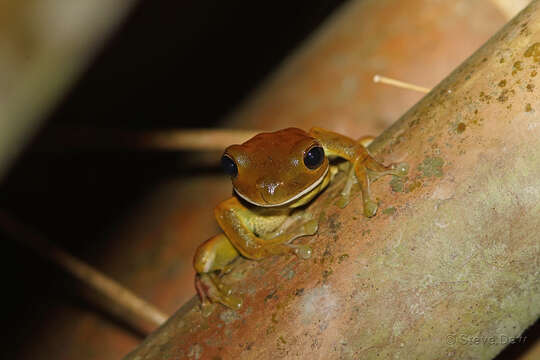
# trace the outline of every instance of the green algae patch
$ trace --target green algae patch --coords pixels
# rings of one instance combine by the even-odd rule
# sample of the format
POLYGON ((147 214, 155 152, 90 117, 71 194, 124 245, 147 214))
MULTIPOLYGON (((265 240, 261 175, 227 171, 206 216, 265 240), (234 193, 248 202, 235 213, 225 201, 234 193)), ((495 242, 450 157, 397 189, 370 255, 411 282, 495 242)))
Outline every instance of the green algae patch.
POLYGON ((523 69, 523 63, 521 61, 517 61, 513 64, 513 68, 512 75, 516 75, 518 71, 524 70, 523 69))
POLYGON ((221 313, 219 317, 221 321, 223 321, 225 324, 229 324, 236 321, 241 319, 240 315, 236 311, 231 309, 227 309, 221 313))
MULTIPOLYGON (((479 99, 480 101, 485 103, 490 104, 490 102, 492 98, 490 95, 485 94, 485 92, 481 91, 479 95, 479 99)), ((514 71, 516 71, 515 69, 512 74, 514 75, 514 71)))
POLYGON ((509 97, 514 95, 515 93, 516 92, 512 89, 503 89, 500 94, 497 100, 502 103, 506 102, 509 98, 509 97))
POLYGON ((410 179, 407 177, 402 177, 394 176, 390 183, 391 188, 393 192, 401 192, 408 193, 413 191, 421 187, 422 183, 417 179, 422 176, 418 175, 415 179, 410 179))
POLYGON ((422 183, 419 181, 415 181, 407 185, 407 187, 405 191, 407 193, 411 192, 421 187, 422 183))
POLYGON ((393 178, 390 182, 390 186, 391 186, 393 192, 403 192, 405 187, 405 185, 404 185, 407 180, 407 178, 400 177, 396 176, 393 176, 393 178))
POLYGON ((444 160, 440 157, 428 157, 418 166, 418 170, 422 172, 424 177, 443 177, 443 172, 442 168, 444 164, 444 160))
POLYGON ((532 57, 535 62, 538 63, 540 62, 540 42, 536 42, 527 49, 524 54, 525 57, 532 57))
POLYGON ((339 256, 338 259, 338 263, 340 264, 344 261, 349 258, 349 255, 347 254, 343 254, 339 256))
POLYGON ((329 270, 324 270, 322 274, 323 280, 323 282, 326 282, 331 275, 332 275, 333 271, 333 269, 327 269, 329 270))
POLYGON ((396 213, 396 208, 394 207, 390 207, 383 210, 383 214, 390 215, 392 215, 396 213))

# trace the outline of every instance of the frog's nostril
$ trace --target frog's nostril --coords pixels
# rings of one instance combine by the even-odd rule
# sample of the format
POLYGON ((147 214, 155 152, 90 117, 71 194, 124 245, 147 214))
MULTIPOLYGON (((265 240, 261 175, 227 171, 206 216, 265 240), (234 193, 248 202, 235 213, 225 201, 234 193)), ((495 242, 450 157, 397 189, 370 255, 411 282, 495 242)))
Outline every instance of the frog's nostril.
POLYGON ((267 178, 266 180, 262 180, 258 182, 257 181, 257 186, 261 195, 261 196, 266 202, 270 202, 270 201, 276 194, 280 189, 281 185, 283 185, 283 181, 269 181, 267 178))
POLYGON ((280 185, 280 183, 273 182, 268 184, 267 184, 266 188, 267 192, 271 195, 275 195, 274 194, 280 185))

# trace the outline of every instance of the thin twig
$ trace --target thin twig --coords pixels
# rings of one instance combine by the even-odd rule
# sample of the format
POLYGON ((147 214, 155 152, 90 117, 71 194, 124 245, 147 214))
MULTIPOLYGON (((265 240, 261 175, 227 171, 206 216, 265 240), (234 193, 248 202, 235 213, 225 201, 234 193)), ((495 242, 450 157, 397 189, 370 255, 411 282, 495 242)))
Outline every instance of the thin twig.
POLYGON ((49 129, 44 135, 39 147, 43 149, 64 150, 66 146, 80 148, 87 148, 96 150, 105 149, 117 149, 154 150, 177 151, 184 150, 207 151, 223 151, 228 145, 242 143, 262 131, 252 130, 218 129, 187 129, 152 131, 134 131, 88 128, 72 128, 65 127, 49 129))
POLYGON ((152 132, 141 135, 139 144, 144 147, 148 147, 161 149, 186 150, 217 150, 221 151, 231 144, 240 144, 262 131, 248 130, 218 129, 197 129, 195 130, 176 130, 157 132, 152 132))
MULTIPOLYGON (((14 219, 5 210, 0 210, 0 228, 16 240, 37 252, 37 254, 59 266, 92 288, 112 301, 118 307, 139 318, 145 323, 158 327, 168 319, 167 315, 136 295, 132 292, 107 276, 94 268, 57 247, 35 232, 14 219)), ((131 324, 134 323, 133 319, 122 319, 131 324)))
POLYGON ((530 0, 491 0, 492 2, 506 18, 508 20, 512 19, 516 15, 527 6, 530 2, 530 0))
POLYGON ((379 75, 375 75, 372 80, 376 83, 382 83, 393 86, 397 87, 411 90, 423 93, 429 93, 430 89, 398 80, 379 75))

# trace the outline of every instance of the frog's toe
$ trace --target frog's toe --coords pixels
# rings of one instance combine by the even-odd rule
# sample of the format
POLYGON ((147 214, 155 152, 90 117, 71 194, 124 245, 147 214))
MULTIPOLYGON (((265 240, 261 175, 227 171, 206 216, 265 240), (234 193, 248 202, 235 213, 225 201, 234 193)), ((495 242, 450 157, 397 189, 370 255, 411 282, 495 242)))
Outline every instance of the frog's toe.
POLYGON ((399 163, 394 165, 393 164, 392 168, 395 172, 395 175, 398 176, 404 176, 408 174, 409 169, 409 165, 406 163, 399 163))
POLYGON ((201 313, 203 317, 209 317, 213 312, 215 310, 216 304, 211 302, 207 300, 203 300, 201 304, 201 313))
POLYGON ((303 225, 304 229, 303 229, 306 235, 314 235, 318 230, 318 221, 315 219, 313 219, 307 222, 303 225))
POLYGON ((213 303, 220 303, 225 306, 232 309, 239 309, 242 305, 242 299, 239 297, 232 295, 230 290, 229 288, 228 294, 220 291, 213 292, 208 294, 210 299, 213 303))
POLYGON ((306 245, 294 245, 290 244, 289 246, 293 249, 294 249, 294 253, 299 257, 305 260, 310 258, 312 254, 312 250, 310 246, 306 245))
POLYGON ((307 246, 302 246, 297 249, 298 250, 297 252, 300 257, 305 260, 310 258, 312 254, 312 250, 311 247, 307 246))
POLYGON ((210 306, 211 303, 220 303, 230 308, 235 309, 241 308, 242 300, 238 297, 232 295, 232 289, 228 286, 222 283, 219 277, 214 273, 203 273, 198 275, 199 286, 197 288, 202 300, 201 311, 205 314, 210 314, 213 310, 214 306, 210 306))
POLYGON ((232 294, 232 289, 228 286, 220 282, 219 281, 218 286, 219 292, 225 296, 230 296, 228 295, 232 294))
POLYGON ((364 202, 364 215, 367 217, 371 217, 375 215, 377 211, 378 207, 377 203, 373 201, 370 199, 369 199, 364 202))
POLYGON ((232 295, 228 295, 221 298, 220 301, 222 304, 232 309, 240 309, 243 303, 243 300, 239 297, 237 297, 232 295))
POLYGON ((351 197, 350 195, 346 196, 344 195, 340 195, 337 200, 335 204, 338 207, 342 209, 346 207, 350 202, 351 201, 351 197))

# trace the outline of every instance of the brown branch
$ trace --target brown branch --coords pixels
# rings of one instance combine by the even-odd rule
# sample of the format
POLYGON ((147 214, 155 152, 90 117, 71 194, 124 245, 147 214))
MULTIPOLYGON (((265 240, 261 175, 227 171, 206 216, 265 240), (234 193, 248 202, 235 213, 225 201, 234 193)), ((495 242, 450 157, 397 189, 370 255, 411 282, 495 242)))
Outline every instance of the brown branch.
MULTIPOLYGON (((6 232, 11 237, 34 251, 40 256, 50 261, 63 269, 109 300, 112 305, 105 310, 109 312, 116 308, 123 310, 115 314, 122 316, 122 320, 139 327, 140 323, 150 324, 153 328, 161 325, 168 319, 167 315, 132 292, 107 276, 89 265, 71 255, 49 242, 44 238, 24 225, 13 219, 6 211, 0 210, 0 229, 6 232), (137 319, 132 319, 133 315, 137 319)), ((147 333, 146 327, 141 329, 147 333)))
POLYGON ((509 20, 519 13, 519 11, 523 10, 530 2, 530 0, 490 0, 508 20, 509 20))
POLYGON ((65 128, 54 128, 47 131, 38 145, 38 149, 62 150, 66 147, 84 148, 96 150, 117 149, 176 151, 184 150, 207 151, 221 151, 229 145, 243 142, 261 131, 254 130, 214 129, 184 129, 153 131, 139 131, 111 130, 92 128, 65 128))
POLYGON ((335 193, 339 190, 339 180, 309 206, 308 211, 321 212, 318 235, 298 240, 313 247, 313 258, 307 261, 291 256, 272 257, 258 262, 240 259, 223 279, 245 302, 238 312, 220 307, 208 319, 202 316, 195 300, 189 303, 125 359, 152 359, 177 357, 273 359, 278 358, 372 359, 389 358, 434 359, 491 359, 523 331, 540 316, 540 248, 538 240, 540 220, 540 101, 537 68, 540 61, 540 3, 536 0, 370 145, 370 151, 385 163, 408 162, 411 170, 407 181, 381 179, 373 185, 373 192, 379 198, 380 212, 371 219, 362 218, 362 201, 354 201, 342 210, 333 206, 335 193))

